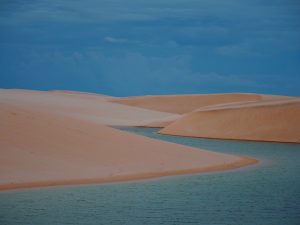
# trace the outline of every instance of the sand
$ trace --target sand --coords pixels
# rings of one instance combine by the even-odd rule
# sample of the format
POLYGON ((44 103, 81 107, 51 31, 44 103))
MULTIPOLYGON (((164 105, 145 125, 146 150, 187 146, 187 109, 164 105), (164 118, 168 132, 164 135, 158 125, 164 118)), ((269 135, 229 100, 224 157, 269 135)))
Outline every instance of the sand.
POLYGON ((180 115, 172 113, 167 113, 135 107, 109 102, 113 97, 103 95, 70 91, 51 91, 47 92, 43 91, 13 90, 0 89, 0 102, 29 109, 33 108, 39 111, 57 113, 55 114, 62 114, 95 123, 113 126, 141 126, 152 123, 172 120, 173 121, 180 117, 180 115))
MULTIPOLYGON (((266 95, 253 94, 243 93, 229 93, 227 94, 208 94, 186 95, 176 95, 154 96, 126 97, 126 98, 115 99, 111 99, 112 102, 119 103, 132 106, 153 110, 164 112, 174 113, 179 114, 183 114, 188 113, 201 107, 217 104, 236 102, 253 101, 258 101, 269 97, 266 95)), ((275 96, 271 96, 272 98, 275 96)))
POLYGON ((0 190, 74 184, 81 184, 111 182, 132 180, 199 172, 219 171, 236 168, 256 163, 255 159, 213 152, 147 138, 111 128, 107 125, 131 125, 142 124, 177 116, 179 115, 157 112, 108 102, 112 97, 84 93, 64 92, 46 92, 15 90, 0 90, 0 116, 1 120, 0 133, 0 190))
POLYGON ((285 142, 300 143, 300 98, 283 97, 279 98, 270 96, 259 101, 253 102, 230 103, 228 104, 213 105, 199 108, 199 109, 183 116, 183 117, 168 125, 164 129, 160 130, 161 134, 177 135, 184 136, 225 139, 248 140, 262 141, 285 142))

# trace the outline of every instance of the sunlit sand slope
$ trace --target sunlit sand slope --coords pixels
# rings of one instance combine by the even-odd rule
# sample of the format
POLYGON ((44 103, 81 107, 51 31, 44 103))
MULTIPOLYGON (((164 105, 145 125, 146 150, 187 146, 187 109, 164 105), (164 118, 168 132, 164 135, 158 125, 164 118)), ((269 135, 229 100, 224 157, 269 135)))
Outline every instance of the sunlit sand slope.
POLYGON ((269 98, 268 99, 257 102, 222 104, 199 108, 200 109, 186 115, 167 126, 159 132, 159 133, 174 135, 198 137, 229 139, 266 141, 287 142, 293 142, 300 143, 300 98, 275 99, 269 98))

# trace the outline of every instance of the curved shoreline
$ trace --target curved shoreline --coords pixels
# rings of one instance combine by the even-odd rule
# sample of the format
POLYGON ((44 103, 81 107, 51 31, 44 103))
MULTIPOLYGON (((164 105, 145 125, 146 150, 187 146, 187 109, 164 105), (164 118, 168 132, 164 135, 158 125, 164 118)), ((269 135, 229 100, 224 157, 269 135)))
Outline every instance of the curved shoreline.
MULTIPOLYGON (((176 137, 195 138, 199 138, 215 140, 222 140, 226 141, 226 140, 230 141, 234 141, 251 142, 261 142, 266 143, 283 144, 300 144, 299 142, 286 141, 274 140, 255 139, 250 139, 242 138, 244 139, 232 138, 222 138, 216 137, 202 136, 192 135, 178 134, 174 134, 160 133, 160 131, 156 132, 161 135, 171 136, 176 137)), ((152 127, 142 126, 145 128, 154 128, 161 129, 161 127, 152 127)), ((143 127, 141 126, 140 126, 138 127, 143 127)))
POLYGON ((40 188, 47 187, 63 186, 76 185, 103 184, 112 183, 133 181, 144 180, 171 176, 182 175, 194 174, 212 172, 220 172, 229 170, 238 169, 242 167, 250 166, 258 163, 260 161, 254 158, 246 157, 241 157, 241 160, 231 163, 227 163, 220 165, 191 169, 180 170, 166 171, 157 172, 141 173, 129 175, 121 175, 108 177, 98 178, 77 179, 69 180, 56 180, 42 181, 38 181, 19 183, 14 183, 4 184, 0 185, 0 191, 8 191, 20 189, 40 188))
POLYGON ((253 164, 258 162, 257 160, 225 153, 209 151, 204 149, 198 149, 188 146, 149 138, 111 128, 110 126, 135 126, 140 123, 145 124, 158 119, 169 118, 169 114, 126 106, 108 102, 107 97, 79 94, 75 96, 69 94, 48 92, 36 92, 0 90, 0 113, 4 123, 0 128, 2 134, 0 142, 1 155, 0 160, 0 190, 5 190, 66 185, 97 184, 147 179, 178 175, 219 171, 234 169, 253 164))

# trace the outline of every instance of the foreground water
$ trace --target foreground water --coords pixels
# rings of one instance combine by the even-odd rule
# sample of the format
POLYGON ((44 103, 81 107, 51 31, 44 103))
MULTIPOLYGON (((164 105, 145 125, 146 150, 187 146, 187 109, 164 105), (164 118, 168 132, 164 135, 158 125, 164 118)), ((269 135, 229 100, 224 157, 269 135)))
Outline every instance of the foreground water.
POLYGON ((134 225, 151 224, 155 225, 168 224, 239 225, 292 225, 300 224, 300 145, 294 144, 282 144, 254 142, 227 141, 207 139, 174 137, 155 134, 156 129, 136 128, 125 128, 128 131, 151 137, 201 148, 209 149, 220 152, 251 156, 261 160, 261 163, 257 166, 231 171, 198 175, 192 175, 178 176, 145 181, 100 185, 74 186, 0 192, 0 225, 31 225, 39 225, 43 224, 52 225, 72 224, 97 225, 102 224, 107 225, 111 224, 134 225))

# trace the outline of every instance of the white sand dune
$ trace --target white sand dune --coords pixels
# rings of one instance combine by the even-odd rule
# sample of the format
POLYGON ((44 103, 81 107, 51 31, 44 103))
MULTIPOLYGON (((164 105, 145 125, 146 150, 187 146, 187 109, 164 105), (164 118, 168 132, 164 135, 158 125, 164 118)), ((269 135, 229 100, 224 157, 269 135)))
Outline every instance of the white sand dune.
POLYGON ((168 125, 159 132, 163 134, 186 136, 227 139, 250 140, 263 141, 286 142, 291 142, 300 143, 300 98, 284 97, 276 97, 268 96, 262 100, 255 102, 245 102, 213 105, 200 108, 188 114, 168 125))
POLYGON ((180 115, 172 113, 167 113, 135 107, 109 102, 113 97, 102 95, 87 93, 64 91, 39 91, 17 90, 10 90, 0 89, 0 102, 29 109, 34 108, 35 110, 63 114, 84 120, 107 125, 118 126, 142 126, 150 123, 173 120, 180 117, 180 115))
POLYGON ((81 93, 41 92, 18 90, 0 90, 0 116, 1 120, 0 133, 0 190, 57 185, 95 183, 109 182, 147 178, 180 174, 212 171, 236 168, 258 162, 253 159, 196 149, 180 145, 147 138, 114 129, 106 126, 113 124, 118 125, 142 123, 157 119, 161 119, 174 115, 131 107, 107 102, 111 97, 100 96, 81 93))

